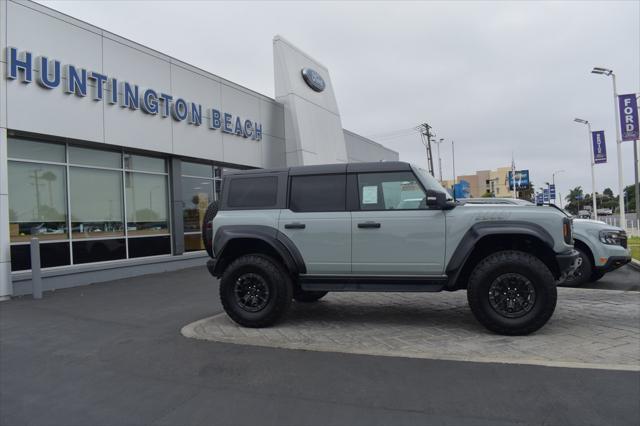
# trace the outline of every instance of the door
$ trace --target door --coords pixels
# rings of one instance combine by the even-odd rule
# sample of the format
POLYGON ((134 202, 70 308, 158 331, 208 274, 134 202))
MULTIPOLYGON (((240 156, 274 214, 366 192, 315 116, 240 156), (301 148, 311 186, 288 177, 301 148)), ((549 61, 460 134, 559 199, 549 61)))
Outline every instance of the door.
POLYGON ((351 263, 351 215, 346 210, 346 174, 307 175, 290 176, 288 209, 281 210, 278 227, 279 231, 293 241, 303 257, 307 270, 307 275, 332 274, 338 274, 342 275, 350 273, 351 263))
POLYGON ((444 274, 445 236, 445 219, 443 210, 426 208, 424 188, 411 171, 401 172, 363 173, 358 174, 356 179, 359 199, 359 211, 352 211, 352 274, 357 275, 422 275, 439 276, 444 274))

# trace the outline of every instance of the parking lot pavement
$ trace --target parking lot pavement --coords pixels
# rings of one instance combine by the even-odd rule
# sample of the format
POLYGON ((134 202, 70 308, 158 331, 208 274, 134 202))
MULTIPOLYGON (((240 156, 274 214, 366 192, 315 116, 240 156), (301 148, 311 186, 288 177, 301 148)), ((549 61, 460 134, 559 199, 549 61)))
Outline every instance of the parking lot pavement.
MULTIPOLYGON (((640 373, 632 371, 562 368, 512 364, 467 362, 280 349, 185 339, 179 331, 186 324, 221 312, 216 283, 202 267, 45 293, 43 301, 24 297, 0 304, 0 425, 106 426, 111 425, 402 425, 406 424, 427 425, 638 425, 640 418, 640 373)), ((605 298, 602 309, 610 308, 605 298)), ((502 336, 493 336, 498 344, 502 336)))

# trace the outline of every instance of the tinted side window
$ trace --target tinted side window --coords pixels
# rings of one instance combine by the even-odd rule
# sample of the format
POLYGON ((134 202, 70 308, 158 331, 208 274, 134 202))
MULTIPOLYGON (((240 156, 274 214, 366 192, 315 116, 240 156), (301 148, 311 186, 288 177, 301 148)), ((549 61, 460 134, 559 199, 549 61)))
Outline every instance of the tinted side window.
POLYGON ((346 174, 335 174, 333 175, 293 176, 291 178, 289 207, 292 211, 301 212, 315 212, 344 211, 346 203, 346 174))
POLYGON ((229 189, 228 202, 229 207, 236 208, 271 208, 275 206, 277 202, 277 176, 262 176, 261 177, 239 178, 233 178, 230 183, 229 189))
POLYGON ((425 194, 416 177, 410 172, 390 172, 386 173, 364 173, 358 174, 358 182, 360 205, 360 210, 407 210, 426 209, 425 198, 425 194))

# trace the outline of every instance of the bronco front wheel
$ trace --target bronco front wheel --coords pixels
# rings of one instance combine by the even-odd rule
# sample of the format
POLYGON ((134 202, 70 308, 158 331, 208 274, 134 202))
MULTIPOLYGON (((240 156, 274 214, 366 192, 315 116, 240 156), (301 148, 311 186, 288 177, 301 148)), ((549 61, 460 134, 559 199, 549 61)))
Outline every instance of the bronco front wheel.
POLYGON ((506 335, 526 335, 539 329, 547 322, 555 310, 557 295, 555 280, 548 268, 540 259, 528 253, 517 251, 501 251, 490 255, 478 263, 471 274, 468 284, 467 293, 469 305, 476 319, 491 331, 506 335))

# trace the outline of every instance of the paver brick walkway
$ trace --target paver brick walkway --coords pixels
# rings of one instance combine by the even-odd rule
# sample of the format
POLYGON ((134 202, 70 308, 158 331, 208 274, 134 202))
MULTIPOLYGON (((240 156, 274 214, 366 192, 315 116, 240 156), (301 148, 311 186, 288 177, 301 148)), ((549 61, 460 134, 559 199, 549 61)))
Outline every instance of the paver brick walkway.
POLYGON ((559 288, 558 304, 554 316, 540 331, 528 336, 508 337, 490 333, 476 321, 467 305, 465 292, 441 293, 331 293, 320 301, 312 304, 294 303, 286 319, 273 327, 261 329, 243 328, 231 321, 224 313, 189 324, 182 329, 182 334, 192 338, 221 342, 283 348, 420 358, 442 359, 574 367, 616 369, 640 371, 640 292, 559 288))

